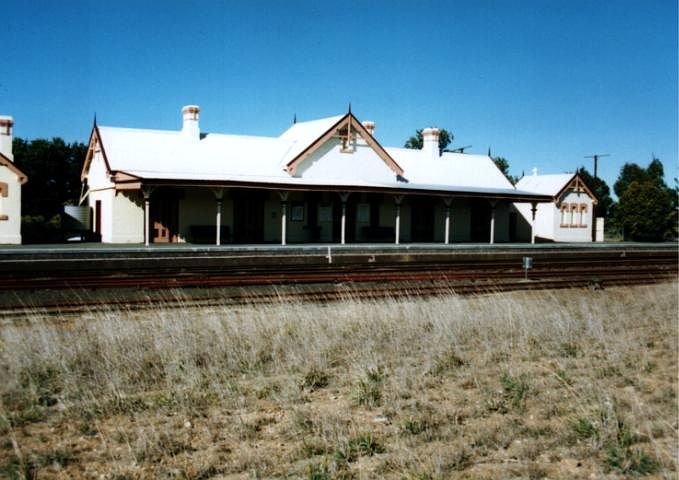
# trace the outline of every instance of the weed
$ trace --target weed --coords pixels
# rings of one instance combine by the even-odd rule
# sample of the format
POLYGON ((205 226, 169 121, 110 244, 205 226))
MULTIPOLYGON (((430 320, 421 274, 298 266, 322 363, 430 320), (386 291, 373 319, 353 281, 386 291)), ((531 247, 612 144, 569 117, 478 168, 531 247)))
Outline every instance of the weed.
POLYGON ((385 448, 372 433, 361 433, 351 437, 348 441, 340 443, 335 452, 335 459, 340 464, 353 462, 360 456, 371 456, 384 452, 385 448))
POLYGON ((660 466, 658 462, 643 451, 621 446, 613 444, 608 446, 606 450, 607 456, 606 460, 607 466, 610 470, 617 470, 624 474, 633 474, 646 475, 654 473, 659 470, 660 466))
POLYGON ((402 421, 400 428, 403 434, 418 435, 422 433, 429 432, 437 428, 438 425, 427 415, 421 415, 417 417, 409 416, 402 421))
POLYGON ((574 385, 573 384, 573 380, 570 376, 565 370, 559 368, 554 371, 555 376, 564 384, 570 386, 574 385))
POLYGON ((576 357, 578 352, 578 348, 576 344, 571 342, 562 342, 559 349, 562 355, 566 357, 576 357))
POLYGON ((302 388, 307 388, 312 391, 327 387, 329 383, 329 375, 318 367, 314 366, 307 371, 302 381, 302 388))
POLYGON ((24 457, 20 459, 15 455, 13 455, 2 465, 0 465, 0 476, 9 480, 26 480, 35 478, 36 474, 36 467, 28 458, 24 457))
POLYGON ((599 432, 596 426, 588 418, 581 416, 576 418, 571 422, 571 426, 575 433, 578 440, 597 440, 599 437, 599 432))
POLYGON ((530 390, 530 386, 527 379, 527 375, 523 374, 517 377, 505 372, 501 375, 500 379, 504 392, 504 397, 514 409, 524 409, 526 398, 530 390))
POLYGON ((386 376, 381 367, 374 369, 368 369, 365 373, 364 378, 359 379, 353 392, 353 397, 357 404, 371 407, 375 407, 381 405, 383 394, 383 387, 386 380, 386 376))
POLYGON ((311 464, 308 466, 307 477, 308 480, 329 480, 331 477, 330 471, 328 467, 327 458, 324 458, 322 462, 318 463, 311 464))
POLYGON ((64 467, 71 463, 74 459, 74 452, 68 449, 57 449, 38 455, 35 460, 36 465, 41 467, 53 465, 64 467))
POLYGON ((434 363, 430 371, 431 374, 438 376, 448 373, 454 372, 467 363, 453 350, 449 350, 435 357, 434 363))

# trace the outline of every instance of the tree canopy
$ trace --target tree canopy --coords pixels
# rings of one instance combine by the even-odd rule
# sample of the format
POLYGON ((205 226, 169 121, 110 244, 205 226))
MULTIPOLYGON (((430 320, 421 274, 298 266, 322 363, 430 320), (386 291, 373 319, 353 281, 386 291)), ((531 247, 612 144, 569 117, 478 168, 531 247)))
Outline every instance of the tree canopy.
POLYGON ((22 235, 24 243, 48 242, 60 240, 58 231, 60 223, 59 215, 63 210, 64 205, 78 203, 81 189, 80 173, 87 149, 86 144, 76 142, 68 145, 62 138, 26 140, 16 137, 13 141, 13 150, 14 162, 18 168, 28 176, 28 181, 22 188, 21 204, 22 212, 22 235))
POLYGON ((608 217, 613 204, 613 200, 610 195, 610 189, 604 180, 598 177, 594 178, 584 166, 577 170, 578 175, 582 178, 586 185, 591 189, 598 199, 598 203, 595 207, 595 217, 608 217))
MULTIPOLYGON (((422 133, 423 129, 418 129, 415 134, 406 141, 404 145, 405 148, 414 149, 422 149, 423 145, 423 137, 422 133)), ((448 146, 452 141, 455 136, 450 132, 444 129, 439 129, 439 154, 441 154, 448 146)))
POLYGON ((497 167, 505 176, 512 184, 516 184, 520 178, 510 175, 509 170, 509 162, 503 157, 497 157, 491 157, 491 158, 497 167))
POLYGON ((649 182, 653 183, 659 186, 666 186, 664 182, 664 169, 660 160, 654 157, 646 170, 635 163, 626 163, 622 168, 618 178, 614 185, 614 191, 620 199, 628 187, 635 181, 640 183, 649 182))
POLYGON ((677 200, 675 190, 668 187, 664 181, 664 170, 661 161, 654 157, 648 167, 644 168, 634 163, 626 163, 622 168, 619 176, 614 186, 614 190, 619 197, 619 201, 614 210, 616 222, 622 227, 624 237, 639 241, 657 241, 676 237, 677 231, 677 200))

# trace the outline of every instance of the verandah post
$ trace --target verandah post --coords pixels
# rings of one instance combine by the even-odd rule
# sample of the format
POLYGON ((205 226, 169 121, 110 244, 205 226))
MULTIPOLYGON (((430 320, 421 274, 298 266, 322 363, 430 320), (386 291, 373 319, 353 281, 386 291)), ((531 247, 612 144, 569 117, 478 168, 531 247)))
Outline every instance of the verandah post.
POLYGON ((450 238, 451 216, 451 212, 452 198, 444 198, 445 212, 445 217, 444 240, 444 244, 450 244, 450 238))
POLYGON ((286 238, 287 216, 287 201, 289 196, 289 192, 285 191, 279 193, 281 200, 281 245, 286 245, 286 238))
POLYGON ((536 217, 537 203, 532 201, 531 206, 531 212, 532 216, 531 223, 531 244, 535 244, 535 221, 536 217))
POLYGON ((398 195, 394 197, 395 207, 395 243, 397 246, 400 242, 400 207, 403 199, 403 195, 398 195))

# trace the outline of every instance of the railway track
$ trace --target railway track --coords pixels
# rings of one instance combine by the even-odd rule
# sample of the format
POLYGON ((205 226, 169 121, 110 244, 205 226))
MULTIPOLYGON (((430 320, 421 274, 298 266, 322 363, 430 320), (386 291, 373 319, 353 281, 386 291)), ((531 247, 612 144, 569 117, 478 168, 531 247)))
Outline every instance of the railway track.
POLYGON ((454 252, 427 251, 341 252, 329 258, 316 252, 300 256, 296 251, 286 255, 276 252, 250 255, 239 252, 214 255, 192 252, 170 256, 166 253, 131 255, 127 252, 119 255, 54 255, 38 254, 37 258, 0 255, 0 316, 8 320, 29 315, 67 316, 103 310, 156 308, 160 302, 164 308, 219 307, 248 304, 414 296, 428 296, 452 293, 467 294, 532 289, 584 287, 596 288, 676 280, 678 269, 676 246, 652 248, 617 248, 608 249, 560 248, 483 252, 463 250, 454 252), (535 266, 525 280, 520 259, 528 253, 535 259, 535 266))

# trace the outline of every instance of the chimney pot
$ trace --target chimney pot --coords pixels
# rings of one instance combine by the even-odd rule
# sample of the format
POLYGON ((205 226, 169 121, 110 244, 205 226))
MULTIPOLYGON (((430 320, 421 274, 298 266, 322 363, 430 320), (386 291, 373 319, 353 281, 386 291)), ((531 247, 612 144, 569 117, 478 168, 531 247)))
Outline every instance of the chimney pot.
POLYGON ((193 141, 197 141, 200 139, 199 118, 200 107, 197 105, 187 105, 182 108, 182 116, 183 120, 182 133, 186 138, 193 141))
POLYGON ((371 136, 374 136, 374 133, 376 125, 375 122, 371 121, 365 121, 361 123, 363 124, 363 125, 371 136))
POLYGON ((12 116, 0 116, 0 152, 11 161, 13 161, 12 140, 13 142, 13 130, 14 120, 12 116))
POLYGON ((440 132, 438 128, 426 128, 422 130, 423 145, 422 150, 428 153, 433 157, 440 157, 439 144, 439 134, 440 132))

